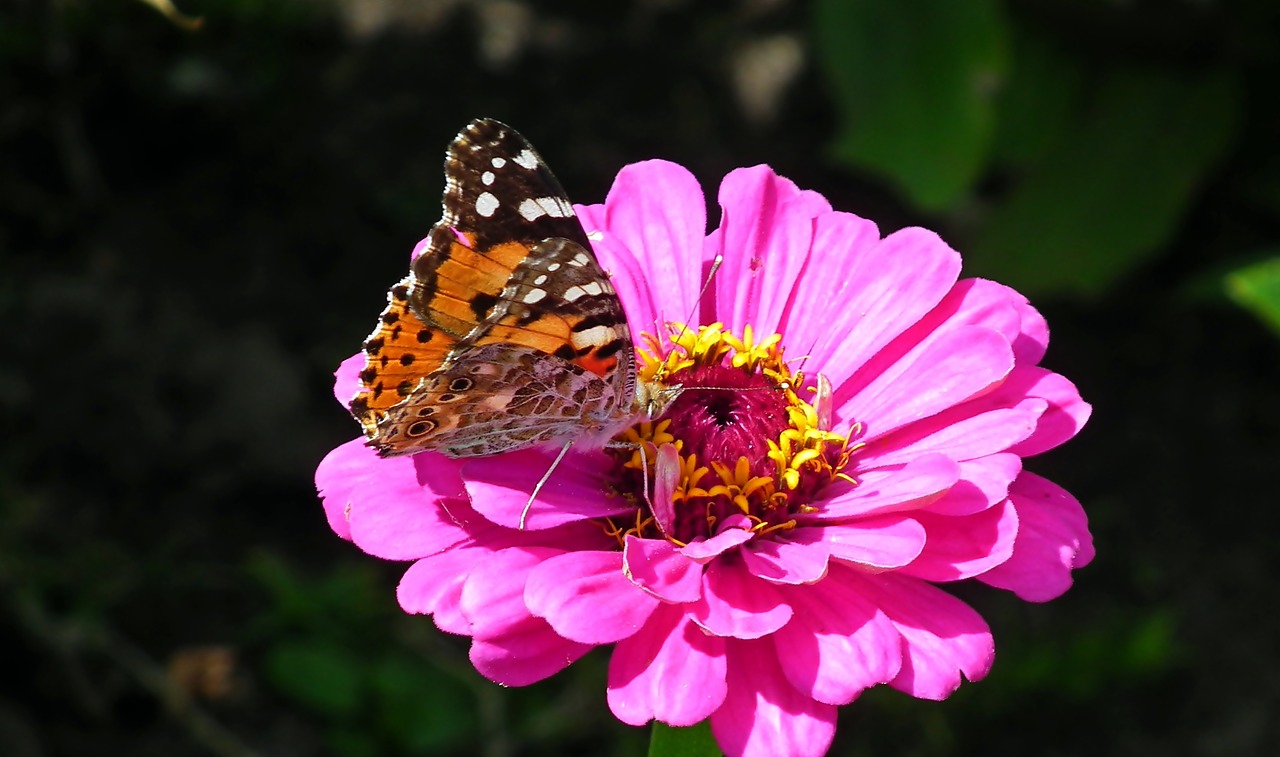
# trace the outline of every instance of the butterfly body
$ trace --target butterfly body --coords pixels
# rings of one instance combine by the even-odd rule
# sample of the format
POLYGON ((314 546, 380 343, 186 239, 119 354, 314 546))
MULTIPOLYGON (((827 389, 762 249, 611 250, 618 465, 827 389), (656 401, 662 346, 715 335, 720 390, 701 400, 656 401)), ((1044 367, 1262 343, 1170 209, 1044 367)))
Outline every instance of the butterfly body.
POLYGON ((484 456, 573 440, 575 444, 598 447, 627 426, 657 417, 680 392, 680 386, 638 385, 633 342, 621 304, 559 183, 527 141, 508 126, 483 118, 468 125, 451 144, 445 162, 446 185, 442 218, 431 230, 424 250, 411 262, 409 275, 389 291, 387 307, 364 345, 365 369, 360 373, 361 387, 349 405, 371 445, 384 457, 433 450, 454 457, 484 456))

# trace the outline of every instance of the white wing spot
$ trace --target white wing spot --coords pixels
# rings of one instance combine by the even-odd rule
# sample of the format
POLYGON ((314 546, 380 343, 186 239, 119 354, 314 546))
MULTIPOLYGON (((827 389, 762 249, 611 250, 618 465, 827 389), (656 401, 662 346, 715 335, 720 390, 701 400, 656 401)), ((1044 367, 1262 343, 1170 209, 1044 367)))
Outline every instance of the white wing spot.
POLYGON ((584 331, 576 333, 571 336, 571 342, 575 347, 580 349, 584 347, 603 345, 611 341, 616 336, 616 332, 614 328, 602 325, 593 327, 584 331))
POLYGON ((502 157, 493 157, 491 160, 491 165, 495 168, 503 168, 506 164, 506 159, 502 157))
POLYGON ((584 296, 597 296, 603 293, 604 289, 599 282, 588 282, 590 283, 571 287, 565 290, 564 295, 564 299, 572 302, 584 296))
POLYGON ((590 261, 588 257, 580 252, 575 254, 573 258, 568 261, 570 265, 577 267, 584 267, 588 265, 590 261))
POLYGON ((543 285, 548 280, 548 276, 544 274, 541 274, 537 277, 536 277, 533 283, 538 286, 543 285))
POLYGON ((534 221, 547 213, 544 209, 537 201, 530 198, 526 198, 520 202, 518 209, 519 214, 527 221, 534 221))
POLYGON ((519 165, 529 170, 533 170, 537 167, 539 162, 537 156, 529 149, 525 147, 513 160, 519 165))
POLYGON ((487 186, 492 185, 495 179, 495 174, 491 171, 486 171, 482 173, 481 178, 482 183, 487 186))
POLYGON ((483 217, 491 217, 496 211, 500 205, 498 199, 492 194, 488 192, 484 192, 477 197, 475 205, 476 212, 483 217))
POLYGON ((574 213, 571 205, 561 197, 543 197, 534 200, 548 216, 558 218, 573 217, 574 213))
POLYGON ((522 302, 526 304, 534 304, 544 299, 547 295, 546 291, 541 289, 532 289, 522 298, 522 302))
POLYGON ((547 271, 554 272, 560 269, 561 267, 560 263, 556 262, 552 262, 547 267, 547 271))

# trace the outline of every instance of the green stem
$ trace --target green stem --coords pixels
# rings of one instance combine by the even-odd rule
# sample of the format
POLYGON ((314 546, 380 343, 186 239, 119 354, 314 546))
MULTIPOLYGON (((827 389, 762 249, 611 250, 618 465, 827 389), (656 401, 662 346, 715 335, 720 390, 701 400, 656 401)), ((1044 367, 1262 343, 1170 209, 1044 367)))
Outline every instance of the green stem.
POLYGON ((722 753, 719 749, 711 732, 709 721, 704 721, 694 726, 685 728, 675 728, 654 720, 651 735, 651 739, 648 757, 722 757, 722 753))

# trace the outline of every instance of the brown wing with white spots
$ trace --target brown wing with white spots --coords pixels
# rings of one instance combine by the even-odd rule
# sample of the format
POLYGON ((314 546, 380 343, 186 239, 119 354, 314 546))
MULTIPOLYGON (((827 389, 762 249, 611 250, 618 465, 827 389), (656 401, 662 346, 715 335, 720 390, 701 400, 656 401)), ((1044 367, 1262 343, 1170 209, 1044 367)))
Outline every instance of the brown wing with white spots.
POLYGON ((462 131, 447 152, 443 219, 431 230, 427 249, 412 263, 409 277, 392 289, 378 327, 365 343, 366 362, 360 391, 350 405, 374 447, 385 457, 433 449, 455 456, 485 455, 527 447, 597 429, 630 413, 635 387, 634 351, 622 308, 606 274, 599 267, 568 200, 536 152, 517 132, 495 121, 478 120, 462 131))
POLYGON ((429 234, 429 245, 411 264, 410 305, 428 321, 461 339, 486 317, 512 275, 534 246, 552 237, 566 239, 590 250, 589 242, 561 186, 533 147, 514 129, 491 119, 478 119, 467 126, 450 145, 445 160, 446 183, 442 217, 429 234))

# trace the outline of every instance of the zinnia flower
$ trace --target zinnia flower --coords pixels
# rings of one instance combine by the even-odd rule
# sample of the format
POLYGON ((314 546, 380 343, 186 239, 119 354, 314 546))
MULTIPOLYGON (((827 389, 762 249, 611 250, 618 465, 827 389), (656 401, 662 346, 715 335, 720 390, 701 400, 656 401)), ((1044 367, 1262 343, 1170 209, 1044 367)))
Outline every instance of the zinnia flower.
MULTIPOLYGON (((1037 602, 1059 596, 1094 554, 1085 516, 1076 498, 1023 468, 1023 460, 1075 436, 1091 412, 1069 380, 1038 366, 1049 339, 1045 322, 1020 294, 991 280, 958 279, 961 257, 934 233, 911 227, 882 238, 872 222, 831 208, 825 199, 759 166, 730 172, 720 187, 721 226, 706 234, 704 195, 693 177, 679 165, 654 160, 622 169, 604 204, 576 209, 623 302, 640 353, 643 376, 686 387, 661 420, 630 429, 615 449, 569 452, 539 493, 519 528, 530 495, 558 448, 455 461, 433 452, 381 460, 359 438, 332 450, 315 475, 332 529, 373 556, 412 561, 397 590, 405 612, 431 614, 441 630, 472 637, 470 659, 481 674, 506 686, 534 683, 566 667, 596 645, 614 644, 608 675, 607 705, 625 723, 689 726, 709 718, 716 740, 727 755, 821 755, 833 739, 837 708, 881 683, 920 698, 944 699, 962 683, 986 676, 995 655, 991 633, 978 613, 936 585, 971 578, 1037 602), (699 300, 709 262, 719 254, 724 265, 699 300), (699 302, 692 324, 678 325, 699 302)), ((358 354, 338 369, 336 395, 345 404, 357 389, 358 354)))

